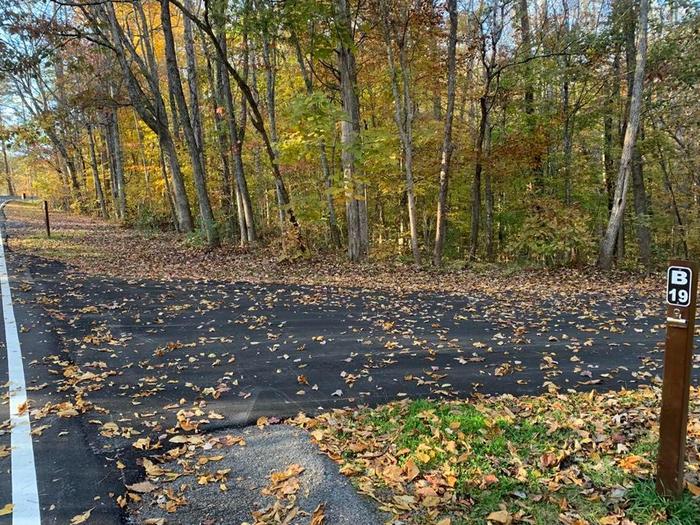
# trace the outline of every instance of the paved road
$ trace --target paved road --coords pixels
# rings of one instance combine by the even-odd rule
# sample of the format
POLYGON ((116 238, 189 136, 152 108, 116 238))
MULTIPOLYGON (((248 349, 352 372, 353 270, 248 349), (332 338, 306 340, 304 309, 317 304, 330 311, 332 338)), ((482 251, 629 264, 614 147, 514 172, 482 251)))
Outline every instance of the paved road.
MULTIPOLYGON (((7 262, 24 361, 32 425, 34 449, 43 524, 66 524, 74 515, 92 508, 92 524, 124 523, 112 496, 123 493, 123 485, 143 478, 138 455, 153 453, 133 448, 136 439, 150 438, 148 446, 158 446, 180 418, 182 428, 197 425, 204 431, 251 424, 261 416, 282 417, 362 404, 376 404, 406 397, 459 398, 479 392, 529 394, 551 387, 583 389, 633 387, 660 374, 661 302, 634 296, 613 298, 584 294, 532 302, 514 297, 494 298, 467 292, 463 295, 394 294, 352 289, 187 281, 154 282, 87 277, 56 263, 7 252, 7 262)), ((8 502, 10 459, 0 454, 0 508, 8 502)), ((0 452, 9 442, 7 398, 0 404, 0 452)), ((0 352, 0 386, 8 381, 5 349, 0 352)), ((0 516, 0 525, 12 523, 0 516)), ((12 236, 11 220, 6 231, 12 236)))

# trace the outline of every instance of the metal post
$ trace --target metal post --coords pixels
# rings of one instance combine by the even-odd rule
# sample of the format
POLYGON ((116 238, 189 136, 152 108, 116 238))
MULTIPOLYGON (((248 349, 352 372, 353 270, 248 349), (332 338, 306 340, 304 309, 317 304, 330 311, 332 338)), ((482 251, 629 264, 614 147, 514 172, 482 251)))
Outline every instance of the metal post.
POLYGON ((44 219, 45 225, 47 238, 50 238, 51 236, 49 217, 49 211, 47 199, 43 201, 44 219))
POLYGON ((698 264, 681 260, 674 260, 669 263, 667 289, 667 331, 665 349, 659 443, 656 486, 658 494, 669 497, 679 497, 684 489, 684 469, 692 360, 698 278, 698 264))

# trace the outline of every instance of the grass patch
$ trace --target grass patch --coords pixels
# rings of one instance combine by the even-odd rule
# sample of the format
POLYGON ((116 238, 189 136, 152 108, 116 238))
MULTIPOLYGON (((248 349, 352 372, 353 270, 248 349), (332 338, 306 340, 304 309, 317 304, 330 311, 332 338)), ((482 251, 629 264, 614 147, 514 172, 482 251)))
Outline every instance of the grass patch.
MULTIPOLYGON (((497 523, 506 516, 513 523, 556 524, 602 524, 610 525, 660 523, 700 525, 700 500, 686 492, 681 500, 671 501, 658 497, 654 491, 653 469, 658 437, 656 431, 660 393, 655 387, 632 391, 597 393, 548 394, 536 397, 503 396, 472 401, 402 401, 371 409, 338 411, 312 419, 313 434, 321 449, 341 463, 341 471, 352 476, 357 487, 395 514, 394 519, 410 525, 435 524, 448 517, 452 525, 497 523)), ((688 458, 690 476, 699 471, 700 441, 697 433, 700 405, 694 389, 689 425, 688 458)))
POLYGON ((700 525, 700 499, 694 498, 686 491, 679 500, 663 498, 656 493, 654 482, 650 480, 636 482, 628 493, 629 503, 628 514, 637 524, 647 524, 666 523, 672 525, 700 525))

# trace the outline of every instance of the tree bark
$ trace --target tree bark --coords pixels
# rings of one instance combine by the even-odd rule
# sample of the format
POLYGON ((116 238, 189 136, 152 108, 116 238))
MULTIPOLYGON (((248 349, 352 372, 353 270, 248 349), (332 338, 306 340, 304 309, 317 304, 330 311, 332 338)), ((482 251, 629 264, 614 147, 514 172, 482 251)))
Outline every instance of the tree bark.
POLYGON ((108 216, 104 193, 102 187, 101 181, 99 176, 99 172, 97 159, 93 128, 92 124, 87 124, 87 131, 89 142, 89 147, 91 166, 96 197, 101 217, 105 220, 108 216))
POLYGON ((481 180, 483 169, 483 163, 484 149, 488 124, 488 103, 486 97, 482 96, 479 101, 480 113, 479 128, 476 147, 476 158, 472 189, 471 214, 469 259, 475 261, 478 247, 478 239, 480 226, 481 204, 481 180))
POLYGON ((225 113, 222 94, 223 90, 220 75, 215 76, 209 49, 205 42, 201 44, 205 55, 207 76, 211 94, 209 98, 211 115, 213 120, 221 165, 221 202, 224 216, 225 234, 234 236, 236 224, 234 208, 233 192, 231 170, 229 159, 230 146, 224 121, 225 113))
POLYGON ((2 138, 2 150, 4 166, 5 176, 6 181, 9 195, 14 195, 15 190, 14 189, 12 178, 12 172, 9 163, 7 153, 6 145, 6 141, 2 138))
POLYGON ((185 36, 190 87, 193 91, 189 94, 193 106, 188 109, 183 89, 177 61, 171 22, 170 7, 169 0, 161 0, 161 20, 164 38, 166 60, 170 92, 176 103, 181 125, 191 161, 194 181, 197 194, 202 227, 210 247, 215 247, 219 245, 219 239, 212 211, 207 189, 201 131, 201 120, 199 116, 199 105, 196 82, 196 65, 194 61, 194 50, 191 27, 185 27, 185 36), (201 136, 197 138, 197 130, 201 136))
MULTIPOLYGON (((636 141, 634 146, 631 167, 634 210, 636 217, 636 229, 640 261, 645 268, 649 269, 651 265, 651 234, 649 224, 649 205, 645 186, 643 170, 643 161, 636 141)), ((635 63, 635 37, 634 2, 631 0, 625 3, 629 11, 626 15, 625 42, 628 85, 628 100, 632 92, 633 86, 635 63)), ((638 136, 643 134, 643 126, 639 125, 638 136)))
POLYGON ((640 119, 642 99, 642 94, 647 46, 647 27, 649 0, 640 0, 638 31, 638 43, 636 48, 635 68, 630 101, 629 116, 626 128, 613 204, 605 234, 601 242, 598 260, 598 267, 607 271, 612 265, 615 243, 623 219, 629 182, 629 172, 635 146, 640 119))
POLYGON ((107 3, 97 6, 93 6, 108 25, 113 49, 119 62, 132 105, 146 125, 158 136, 159 144, 168 159, 172 178, 172 196, 177 218, 179 232, 190 233, 193 229, 188 199, 173 139, 169 128, 168 119, 160 89, 157 68, 143 9, 139 0, 135 0, 133 4, 141 24, 143 42, 146 49, 146 63, 139 55, 118 21, 112 3, 107 3), (150 97, 145 92, 131 67, 132 62, 136 63, 147 84, 150 97))
POLYGON ((109 108, 105 112, 107 146, 113 180, 113 189, 114 201, 116 215, 118 220, 123 221, 126 219, 126 206, 125 185, 123 163, 123 155, 120 137, 119 125, 116 112, 113 108, 109 108))
MULTIPOLYGON (((257 240, 257 235, 252 205, 242 158, 242 142, 239 134, 230 82, 229 72, 220 57, 217 61, 219 77, 222 89, 222 95, 228 128, 235 184, 235 196, 237 204, 239 225, 241 236, 241 245, 245 246, 257 240)), ((227 46, 225 28, 221 27, 219 35, 221 49, 227 54, 227 46)))
MULTIPOLYGON (((526 117, 526 124, 531 137, 534 138, 537 131, 537 125, 535 113, 534 94, 533 82, 530 77, 532 73, 529 60, 532 56, 532 40, 527 0, 518 0, 518 5, 517 9, 520 20, 521 43, 523 60, 525 60, 524 69, 526 78, 524 92, 523 105, 526 117)), ((535 191, 542 192, 545 186, 543 161, 542 156, 539 150, 539 145, 536 145, 534 154, 532 170, 533 179, 535 191)))
POLYGON ((291 205, 289 195, 273 148, 258 104, 253 95, 251 88, 237 70, 228 59, 226 51, 222 46, 222 40, 217 35, 208 18, 203 20, 196 17, 194 13, 186 8, 181 0, 169 0, 175 5, 199 27, 211 40, 221 61, 238 86, 246 100, 251 113, 252 124, 258 132, 265 148, 266 153, 271 165, 273 174, 284 205, 286 221, 291 225, 297 248, 301 251, 305 251, 306 247, 302 237, 299 223, 291 205))
POLYGON ((369 245, 367 222, 367 207, 364 184, 357 179, 357 154, 361 144, 359 102, 357 91, 357 70, 353 48, 352 26, 348 0, 334 0, 335 19, 338 42, 337 52, 342 104, 345 115, 341 123, 342 162, 346 205, 346 220, 348 232, 348 256, 351 261, 358 261, 367 257, 369 245))
MULTIPOLYGON (((415 265, 420 266, 421 259, 418 238, 417 214, 413 174, 413 103, 410 90, 410 75, 407 52, 408 28, 400 36, 395 34, 386 0, 381 0, 380 4, 382 12, 387 59, 391 78, 392 92, 395 106, 394 119, 399 132, 403 152, 405 179, 405 186, 412 254, 415 265), (399 84, 399 70, 395 61, 393 47, 395 43, 399 48, 399 64, 402 82, 399 84)), ((403 27, 407 28, 409 15, 405 7, 402 15, 404 19, 398 23, 403 27)))
POLYGON ((447 64, 448 68, 447 77, 447 106, 445 116, 439 180, 439 191, 436 218, 436 225, 435 242, 433 256, 433 264, 437 267, 441 267, 447 229, 448 198, 450 169, 453 147, 452 138, 456 85, 456 49, 458 18, 457 13, 457 0, 447 0, 447 9, 449 17, 449 32, 447 52, 447 64))

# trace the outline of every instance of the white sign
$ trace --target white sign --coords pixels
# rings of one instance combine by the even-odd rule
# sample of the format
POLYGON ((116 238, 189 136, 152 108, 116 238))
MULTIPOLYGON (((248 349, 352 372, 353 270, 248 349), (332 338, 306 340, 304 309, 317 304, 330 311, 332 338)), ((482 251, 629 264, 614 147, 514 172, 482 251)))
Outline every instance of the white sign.
POLYGON ((689 267, 674 266, 668 267, 667 282, 667 295, 666 300, 669 305, 680 307, 688 307, 691 302, 691 293, 692 271, 689 267))

